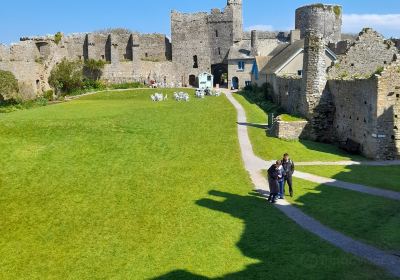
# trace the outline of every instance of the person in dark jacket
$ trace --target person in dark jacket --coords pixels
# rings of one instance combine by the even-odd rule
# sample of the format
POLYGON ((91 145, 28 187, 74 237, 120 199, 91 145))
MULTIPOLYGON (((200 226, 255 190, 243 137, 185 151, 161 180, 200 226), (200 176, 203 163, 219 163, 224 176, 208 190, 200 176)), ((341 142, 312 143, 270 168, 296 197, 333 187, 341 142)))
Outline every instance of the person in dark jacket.
POLYGON ((278 161, 276 163, 271 166, 268 170, 268 181, 270 190, 270 194, 268 200, 269 202, 274 203, 276 202, 276 197, 278 196, 279 190, 278 179, 279 181, 279 173, 280 175, 279 169, 281 165, 281 163, 282 162, 278 161))
POLYGON ((289 192, 291 197, 293 197, 293 182, 292 180, 293 174, 295 170, 295 165, 293 161, 290 158, 289 154, 285 153, 282 161, 282 165, 284 170, 285 177, 284 175, 284 189, 287 183, 289 187, 289 192))

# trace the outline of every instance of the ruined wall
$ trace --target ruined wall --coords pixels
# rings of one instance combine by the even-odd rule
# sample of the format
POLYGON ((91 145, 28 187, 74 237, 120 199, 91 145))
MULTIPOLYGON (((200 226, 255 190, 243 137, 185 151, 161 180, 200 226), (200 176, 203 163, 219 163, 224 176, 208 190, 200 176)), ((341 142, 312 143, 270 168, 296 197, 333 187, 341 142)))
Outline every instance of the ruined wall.
POLYGON ((171 48, 171 44, 169 40, 165 35, 161 34, 140 34, 139 37, 139 43, 141 47, 141 51, 140 55, 141 59, 147 59, 159 61, 164 61, 172 59, 171 48))
POLYGON ((342 18, 342 6, 331 5, 315 4, 313 5, 301 7, 296 10, 295 28, 300 30, 301 34, 301 38, 305 38, 307 32, 311 30, 316 31, 320 34, 325 38, 326 42, 337 42, 341 40, 342 18))
POLYGON ((369 79, 347 80, 330 80, 328 83, 335 108, 335 114, 333 126, 335 138, 334 140, 340 143, 344 143, 350 139, 361 145, 361 152, 368 157, 374 158, 376 153, 376 138, 372 136, 377 134, 376 130, 377 124, 377 82, 375 78, 369 79))
POLYGON ((182 82, 182 78, 180 74, 180 69, 173 63, 169 61, 158 62, 146 61, 142 61, 139 69, 135 63, 130 61, 128 62, 122 62, 118 64, 107 64, 103 71, 102 80, 108 83, 120 83, 133 82, 135 81, 140 82, 147 83, 152 80, 158 82, 165 82, 169 84, 172 83, 177 84, 182 82))
POLYGON ((299 102, 302 92, 302 79, 299 77, 281 77, 274 75, 267 75, 267 82, 272 86, 273 92, 273 101, 280 106, 287 112, 294 115, 300 115, 306 109, 300 108, 303 104, 299 102))
POLYGON ((343 79, 364 78, 369 78, 378 70, 389 64, 399 56, 398 50, 391 41, 386 41, 383 36, 371 29, 367 28, 362 31, 354 43, 342 57, 341 55, 336 65, 329 69, 329 74, 330 78, 335 79, 339 78, 343 79))
POLYGON ((381 75, 377 77, 378 81, 377 112, 377 124, 375 134, 379 136, 376 138, 378 159, 400 159, 400 118, 399 120, 400 112, 400 64, 396 62, 385 68, 381 75))

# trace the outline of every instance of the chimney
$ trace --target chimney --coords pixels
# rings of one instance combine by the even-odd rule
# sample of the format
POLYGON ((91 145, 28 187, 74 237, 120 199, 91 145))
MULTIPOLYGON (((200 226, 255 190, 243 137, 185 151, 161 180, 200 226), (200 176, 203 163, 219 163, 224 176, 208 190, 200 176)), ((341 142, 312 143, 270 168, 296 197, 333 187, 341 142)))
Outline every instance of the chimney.
POLYGON ((252 30, 251 33, 251 52, 253 56, 258 56, 260 55, 259 50, 258 31, 256 30, 252 30))
POLYGON ((301 31, 298 29, 294 29, 296 30, 291 30, 290 33, 290 43, 293 44, 295 42, 300 40, 301 38, 301 31))

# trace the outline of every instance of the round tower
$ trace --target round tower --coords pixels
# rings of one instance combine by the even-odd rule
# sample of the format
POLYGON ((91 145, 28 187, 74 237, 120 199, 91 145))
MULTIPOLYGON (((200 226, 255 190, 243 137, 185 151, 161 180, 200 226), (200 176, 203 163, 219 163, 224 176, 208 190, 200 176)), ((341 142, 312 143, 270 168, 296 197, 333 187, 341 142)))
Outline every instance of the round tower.
POLYGON ((311 33, 318 36, 323 37, 327 43, 335 43, 341 40, 342 18, 342 7, 337 5, 313 4, 315 5, 310 5, 301 7, 296 10, 296 17, 295 21, 296 29, 299 29, 301 33, 301 38, 305 37, 307 33, 311 33))

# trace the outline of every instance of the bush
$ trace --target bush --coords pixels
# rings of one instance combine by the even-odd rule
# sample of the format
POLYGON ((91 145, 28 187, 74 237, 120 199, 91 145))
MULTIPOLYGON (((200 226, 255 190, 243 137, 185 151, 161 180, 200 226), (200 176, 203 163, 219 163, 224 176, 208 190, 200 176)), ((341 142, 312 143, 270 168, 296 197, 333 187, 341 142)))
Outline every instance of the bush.
POLYGON ((100 81, 96 80, 95 80, 88 79, 83 82, 82 90, 90 90, 94 89, 97 90, 101 90, 106 89, 106 85, 100 81))
POLYGON ((57 45, 59 44, 62 39, 63 35, 61 32, 57 32, 54 37, 54 40, 57 45))
POLYGON ((54 96, 54 91, 52 90, 48 90, 43 93, 43 98, 49 101, 52 101, 54 96))
POLYGON ((18 82, 13 73, 8 71, 4 71, 0 70, 0 101, 9 100, 15 97, 19 90, 18 83, 18 82))
POLYGON ((51 71, 49 79, 49 84, 55 89, 57 93, 70 93, 74 91, 82 88, 83 82, 82 63, 79 61, 71 62, 64 59, 51 71))
POLYGON ((83 69, 84 73, 84 75, 93 80, 99 80, 103 72, 106 62, 102 60, 89 59, 85 61, 83 69))
POLYGON ((112 89, 123 89, 138 88, 142 88, 145 86, 142 83, 138 82, 133 82, 129 83, 115 84, 114 84, 109 87, 112 89))

